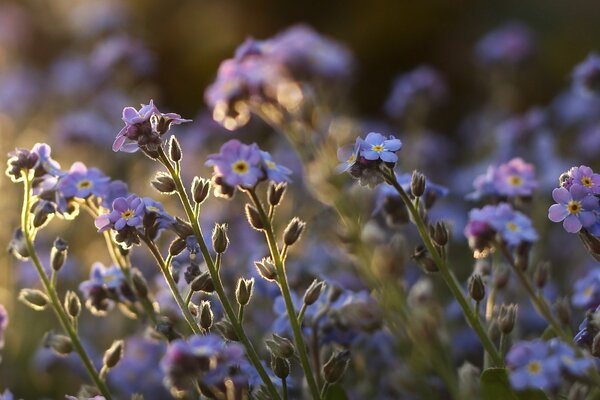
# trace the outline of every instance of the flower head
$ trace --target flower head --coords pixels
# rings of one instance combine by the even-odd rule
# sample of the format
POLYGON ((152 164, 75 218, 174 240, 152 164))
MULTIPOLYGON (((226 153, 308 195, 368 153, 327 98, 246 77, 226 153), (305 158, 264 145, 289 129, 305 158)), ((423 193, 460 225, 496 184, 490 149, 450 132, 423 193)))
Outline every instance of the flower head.
POLYGON ((534 47, 534 41, 531 31, 524 25, 517 22, 511 22, 489 33, 478 42, 475 49, 476 56, 481 63, 487 65, 517 65, 523 62, 532 54, 534 47))
POLYGON ((256 144, 246 145, 237 140, 233 139, 224 144, 221 148, 219 153, 210 155, 205 165, 214 167, 214 173, 216 177, 220 177, 224 183, 232 187, 240 186, 248 188, 255 186, 264 176, 264 172, 262 167, 263 161, 260 150, 256 144))
POLYGON ((583 228, 591 227, 597 220, 597 216, 595 212, 598 208, 600 200, 591 194, 586 187, 579 185, 574 185, 569 189, 562 187, 553 190, 552 196, 556 203, 549 208, 548 217, 552 222, 563 222, 563 226, 566 231, 570 233, 577 233, 583 228))
POLYGON ((581 186, 587 190, 590 194, 600 194, 600 174, 594 173, 590 167, 584 166, 583 165, 578 167, 573 167, 565 174, 561 175, 561 186, 569 190, 573 186, 581 186))
POLYGON ((103 315, 113 307, 114 303, 122 300, 135 298, 126 283, 125 277, 119 268, 114 265, 108 268, 98 262, 93 264, 90 273, 90 279, 81 283, 79 289, 82 293, 86 301, 86 305, 94 314, 103 315))
POLYGON ((475 179, 474 184, 475 192, 469 194, 466 198, 476 200, 484 196, 495 196, 503 198, 508 197, 531 197, 535 188, 537 188, 538 184, 535 178, 535 169, 533 165, 526 163, 520 158, 515 158, 506 163, 496 166, 490 166, 485 174, 479 176, 475 179))
POLYGON ((143 228, 144 218, 147 213, 144 201, 136 195, 132 194, 127 197, 120 197, 114 200, 112 205, 112 209, 109 213, 98 216, 95 220, 95 225, 99 232, 103 232, 109 229, 117 231, 115 240, 124 246, 129 247, 133 244, 139 244, 139 231, 143 228))
POLYGON ((348 171, 351 167, 355 165, 358 159, 359 155, 360 148, 360 144, 357 137, 357 139, 354 144, 345 146, 339 148, 337 152, 338 159, 341 163, 337 165, 336 169, 338 173, 342 173, 348 171))
POLYGON ((262 159, 263 168, 267 175, 267 179, 272 181, 276 183, 286 182, 290 182, 289 176, 292 172, 290 169, 274 162, 270 153, 260 150, 260 152, 262 159))
POLYGON ((574 292, 572 298, 572 303, 574 307, 588 309, 593 309, 600 305, 600 269, 592 269, 587 275, 576 282, 574 286, 574 292))
POLYGON ((389 138, 379 133, 374 132, 370 132, 364 140, 359 139, 360 153, 361 156, 370 161, 374 161, 379 159, 385 162, 394 163, 399 159, 395 153, 401 149, 402 145, 401 141, 393 136, 389 136, 389 138))
POLYGON ((110 179, 104 175, 101 171, 95 168, 87 168, 82 162, 75 162, 72 166, 67 174, 63 176, 59 179, 57 187, 66 199, 74 198, 85 199, 92 195, 102 198, 106 195, 110 179))
POLYGON ((509 378, 512 387, 517 390, 534 389, 550 390, 556 388, 560 383, 561 362, 559 358, 552 356, 548 343, 538 340, 529 342, 525 341, 518 342, 513 345, 506 357, 506 362, 510 372, 509 378))
POLYGON ((572 74, 573 85, 579 92, 586 95, 597 94, 600 90, 600 56, 595 53, 590 53, 585 60, 575 67, 572 74))

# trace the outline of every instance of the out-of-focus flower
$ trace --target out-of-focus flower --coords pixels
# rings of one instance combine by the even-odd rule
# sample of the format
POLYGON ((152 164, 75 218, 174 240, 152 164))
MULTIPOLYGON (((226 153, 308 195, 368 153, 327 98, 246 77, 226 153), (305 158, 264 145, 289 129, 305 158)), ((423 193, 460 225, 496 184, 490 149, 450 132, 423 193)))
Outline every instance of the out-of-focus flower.
POLYGON ((443 101, 447 94, 447 89, 443 80, 436 70, 429 66, 423 65, 411 71, 396 78, 391 92, 385 104, 385 110, 389 116, 397 118, 404 116, 408 109, 413 105, 418 104, 428 106, 436 105, 443 101))
POLYGON ((246 145, 235 139, 232 139, 224 144, 221 148, 219 153, 209 155, 206 165, 214 167, 215 176, 220 177, 228 185, 232 187, 241 186, 249 188, 254 186, 263 177, 264 173, 262 169, 262 159, 260 151, 257 144, 246 145))
POLYGON ((110 37, 99 44, 90 56, 90 62, 93 67, 95 73, 101 76, 105 76, 112 72, 118 64, 126 63, 132 67, 139 74, 146 74, 150 72, 154 61, 152 56, 142 41, 136 38, 125 35, 119 35, 110 37))
POLYGON ((551 390, 557 387, 560 383, 561 362, 559 357, 553 356, 550 351, 549 344, 538 339, 530 342, 523 341, 515 343, 510 350, 506 357, 506 362, 510 372, 509 379, 513 388, 517 390, 534 389, 551 390))
POLYGON ((572 78, 575 89, 579 91, 579 93, 586 95, 597 94, 600 90, 600 57, 595 53, 590 53, 586 59, 575 67, 573 71, 572 78))
POLYGON ((578 333, 574 336, 574 341, 576 344, 589 350, 591 350, 592 345, 595 337, 600 331, 600 305, 593 311, 588 311, 585 318, 582 322, 579 327, 578 333))
POLYGON ((87 168, 82 162, 76 162, 71 167, 68 173, 61 178, 58 182, 58 188, 66 199, 73 198, 85 199, 92 195, 102 198, 106 193, 110 179, 104 175, 101 171, 95 168, 87 168))
POLYGON ((572 298, 572 303, 574 307, 589 309, 594 309, 600 305, 600 269, 593 269, 584 277, 576 282, 574 286, 574 292, 572 298))
POLYGON ((581 357, 576 355, 574 349, 557 338, 554 338, 549 341, 550 351, 554 357, 558 357, 562 371, 570 376, 582 378, 594 365, 591 359, 581 357))
POLYGON ((539 185, 535 178, 535 170, 533 165, 526 163, 520 158, 515 158, 504 164, 497 166, 490 166, 485 174, 477 177, 474 182, 475 192, 469 194, 466 198, 476 200, 486 196, 495 196, 503 198, 508 197, 531 197, 535 188, 539 185))
POLYGON ((359 154, 360 148, 360 144, 358 140, 352 145, 343 146, 339 148, 337 152, 338 158, 341 162, 336 168, 336 170, 339 174, 347 171, 357 162, 359 154))
POLYGON ((267 179, 272 181, 276 183, 286 182, 290 182, 289 176, 292 172, 290 169, 282 165, 275 163, 270 153, 261 150, 260 152, 262 159, 263 167, 266 172, 267 179))
POLYGON ((1 303, 0 305, 0 348, 1 350, 4 346, 4 332, 5 332, 8 325, 9 319, 8 313, 5 308, 1 303))
POLYGON ((534 48, 534 39, 532 33, 524 24, 517 22, 510 22, 489 33, 478 42, 475 48, 475 53, 478 61, 485 65, 516 65, 521 63, 532 55, 534 48))
POLYGON ((598 209, 599 201, 595 196, 591 195, 586 187, 578 185, 574 185, 569 189, 562 187, 554 189, 552 193, 552 197, 556 203, 549 208, 548 217, 552 222, 563 222, 563 226, 566 231, 570 233, 577 233, 583 228, 593 226, 597 219, 597 215, 593 212, 598 209))
POLYGON ((133 293, 126 283, 125 277, 121 271, 117 266, 106 267, 101 263, 97 262, 92 265, 90 272, 90 279, 81 283, 78 288, 84 296, 86 307, 96 315, 103 315, 113 307, 114 303, 122 300, 134 298, 133 293))

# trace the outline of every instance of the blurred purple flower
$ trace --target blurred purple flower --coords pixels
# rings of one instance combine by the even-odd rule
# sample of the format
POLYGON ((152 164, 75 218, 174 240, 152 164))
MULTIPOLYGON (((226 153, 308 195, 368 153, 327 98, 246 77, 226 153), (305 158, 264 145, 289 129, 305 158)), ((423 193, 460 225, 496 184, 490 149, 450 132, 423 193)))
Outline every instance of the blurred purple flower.
POLYGON ((5 308, 1 303, 0 305, 0 348, 1 350, 4 346, 4 334, 8 325, 9 321, 9 318, 8 313, 5 308))
POLYGON ((572 296, 572 305, 577 308, 590 309, 598 307, 600 304, 600 269, 591 269, 586 276, 578 280, 574 286, 574 292, 572 296))
POLYGON ((478 61, 485 65, 516 65, 521 63, 532 55, 534 48, 534 39, 532 33, 524 24, 517 22, 510 22, 485 35, 477 44, 475 48, 475 53, 478 61))
POLYGON ((585 60, 576 66, 573 71, 572 77, 574 88, 584 95, 592 95, 600 92, 600 57, 595 53, 590 53, 585 60))
POLYGON ((67 199, 75 197, 75 198, 86 199, 92 194, 100 198, 104 197, 108 188, 110 178, 106 177, 101 171, 96 168, 87 168, 82 162, 76 162, 71 167, 68 173, 60 178, 58 182, 58 188, 67 199))
POLYGON ((288 176, 293 173, 290 169, 274 162, 270 153, 261 150, 260 152, 262 159, 263 167, 266 172, 267 179, 272 181, 276 183, 286 182, 290 182, 291 180, 288 176))

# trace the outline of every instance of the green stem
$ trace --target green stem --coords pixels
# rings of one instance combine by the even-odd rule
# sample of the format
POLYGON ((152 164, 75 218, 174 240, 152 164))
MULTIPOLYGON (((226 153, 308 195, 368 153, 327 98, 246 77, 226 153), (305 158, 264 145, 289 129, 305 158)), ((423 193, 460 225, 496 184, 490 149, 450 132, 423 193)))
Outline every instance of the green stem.
POLYGON ((287 382, 286 378, 282 378, 282 388, 283 400, 287 400, 288 398, 288 391, 287 382))
POLYGON ((245 307, 244 305, 240 305, 238 311, 238 319, 240 323, 243 323, 244 311, 245 307))
POLYGON ((180 309, 187 323, 194 334, 201 335, 201 330, 191 314, 188 307, 182 298, 176 283, 171 275, 159 250, 154 242, 144 236, 140 236, 140 238, 146 245, 157 262, 164 277, 167 282, 172 294, 180 309))
POLYGON ((302 323, 304 319, 305 312, 307 308, 307 307, 306 303, 303 303, 297 317, 300 324, 302 324, 302 323))
POLYGON ((265 227, 264 232, 271 255, 277 270, 277 278, 286 307, 287 313, 289 318, 302 367, 312 395, 314 399, 320 399, 319 391, 310 364, 302 332, 293 303, 284 265, 274 235, 273 228, 263 207, 254 190, 250 188, 247 192, 252 200, 260 215, 265 227))
POLYGON ((326 397, 330 387, 330 383, 326 381, 322 388, 320 395, 322 399, 326 399, 324 398, 326 397))
POLYGON ((240 323, 233 308, 231 303, 228 299, 221 281, 215 264, 210 254, 202 233, 198 220, 195 216, 189 199, 181 178, 164 152, 163 147, 158 148, 160 162, 164 165, 175 182, 177 192, 188 219, 191 224, 202 254, 214 284, 215 290, 223 307, 225 314, 231 323, 236 334, 244 346, 248 357, 264 383, 272 398, 277 400, 281 398, 277 390, 259 359, 258 355, 240 323))
POLYGON ((69 317, 63 308, 57 293, 46 273, 36 252, 33 242, 34 233, 30 231, 29 213, 31 197, 31 184, 29 175, 23 171, 24 193, 23 207, 21 217, 22 230, 25 238, 27 250, 40 278, 43 286, 51 301, 52 307, 58 318, 61 325, 71 340, 73 347, 81 359, 88 373, 96 386, 107 400, 111 400, 111 395, 106 383, 102 380, 88 355, 82 345, 78 336, 70 322, 69 317))
POLYGON ((185 301, 185 305, 188 306, 191 301, 192 297, 194 293, 194 291, 190 289, 187 295, 186 296, 185 301))
POLYGON ((485 350, 489 355, 495 367, 502 367, 504 364, 502 358, 483 327, 478 316, 473 311, 461 287, 446 261, 439 254, 428 233, 428 231, 420 214, 407 194, 402 187, 397 181, 393 170, 386 171, 382 171, 386 182, 393 186, 399 194, 411 214, 414 223, 427 249, 434 261, 447 285, 461 307, 467 320, 478 336, 485 350))

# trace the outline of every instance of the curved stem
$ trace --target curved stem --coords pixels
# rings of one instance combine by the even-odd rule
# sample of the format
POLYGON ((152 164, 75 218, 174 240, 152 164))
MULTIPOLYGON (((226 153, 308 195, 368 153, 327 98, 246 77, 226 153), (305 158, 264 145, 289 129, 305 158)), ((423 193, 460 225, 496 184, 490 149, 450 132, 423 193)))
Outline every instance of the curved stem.
POLYGON ((501 368, 504 364, 501 356, 493 343, 490 339, 482 325, 478 316, 473 311, 461 287, 446 261, 440 255, 432 241, 422 218, 415 206, 402 187, 397 181, 393 170, 382 171, 386 182, 393 186, 399 194, 409 211, 420 236, 453 295, 456 299, 461 307, 466 318, 470 325, 476 332, 485 350, 489 355, 494 365, 501 368))
POLYGON ((33 242, 34 233, 30 231, 30 226, 29 213, 31 197, 31 184, 29 175, 23 172, 24 192, 23 206, 21 214, 21 226, 25 239, 28 253, 37 271, 45 291, 48 295, 50 299, 52 307, 58 318, 64 330, 68 335, 73 345, 73 347, 78 354, 92 380, 104 397, 108 400, 112 398, 106 383, 102 380, 87 353, 83 347, 80 340, 63 307, 59 297, 55 289, 43 268, 35 249, 33 242))
POLYGON ((314 399, 320 399, 319 390, 312 371, 303 337, 302 331, 297 316, 294 306, 281 255, 275 239, 272 225, 263 207, 254 190, 250 189, 248 193, 250 197, 257 209, 265 226, 264 231, 267 242, 272 258, 277 270, 277 278, 286 307, 287 313, 289 318, 301 363, 310 390, 314 399))
POLYGON ((202 254, 214 284, 215 290, 223 307, 225 314, 232 325, 236 334, 246 349, 246 354, 261 378, 270 394, 273 399, 279 400, 280 396, 277 390, 259 359, 258 355, 252 344, 246 334, 238 319, 231 303, 227 297, 225 290, 219 277, 218 271, 209 251, 205 241, 197 218, 194 214, 190 201, 180 175, 175 169, 166 155, 163 148, 158 148, 160 162, 164 165, 175 182, 177 192, 188 219, 191 224, 202 254))

